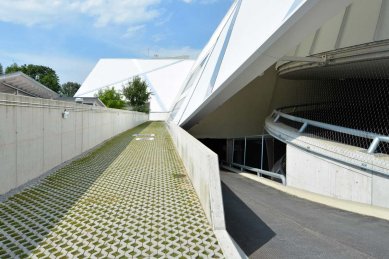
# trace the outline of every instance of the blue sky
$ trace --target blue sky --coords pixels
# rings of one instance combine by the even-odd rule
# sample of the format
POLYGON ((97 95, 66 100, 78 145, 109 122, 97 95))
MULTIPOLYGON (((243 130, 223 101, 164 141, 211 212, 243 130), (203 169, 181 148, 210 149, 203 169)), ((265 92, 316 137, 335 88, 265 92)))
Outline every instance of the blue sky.
POLYGON ((189 55, 194 58, 206 43, 232 3, 232 0, 0 0, 0 63, 5 67, 15 62, 19 64, 37 64, 49 66, 56 70, 62 83, 69 81, 82 82, 100 58, 144 58, 155 55, 166 56, 189 55))

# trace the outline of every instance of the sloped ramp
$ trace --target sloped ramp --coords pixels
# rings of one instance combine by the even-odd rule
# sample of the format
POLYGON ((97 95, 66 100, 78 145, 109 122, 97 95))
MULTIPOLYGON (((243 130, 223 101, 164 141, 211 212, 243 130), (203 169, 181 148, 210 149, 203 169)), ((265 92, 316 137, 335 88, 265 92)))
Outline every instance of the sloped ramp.
POLYGON ((170 137, 163 123, 154 122, 141 125, 114 138, 93 152, 53 173, 34 186, 30 187, 0 203, 0 258, 33 257, 44 257, 143 258, 174 257, 178 258, 203 257, 222 258, 223 255, 217 240, 203 210, 170 137), (142 138, 133 134, 154 135, 153 138, 142 138))

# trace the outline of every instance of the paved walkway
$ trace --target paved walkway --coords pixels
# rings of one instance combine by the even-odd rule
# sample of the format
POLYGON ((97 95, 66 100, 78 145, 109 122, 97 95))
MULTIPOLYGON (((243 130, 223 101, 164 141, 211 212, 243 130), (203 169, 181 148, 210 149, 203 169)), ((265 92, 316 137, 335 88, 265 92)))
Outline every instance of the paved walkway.
POLYGON ((185 172, 183 165, 163 124, 154 122, 144 124, 116 137, 90 154, 70 164, 44 179, 37 185, 15 195, 0 204, 0 258, 30 257, 90 257, 101 258, 112 257, 134 258, 184 257, 222 257, 220 248, 202 209, 198 199, 185 172), (156 135, 143 135, 133 136, 135 133, 156 135))
POLYGON ((289 195, 235 173, 221 172, 227 230, 244 251, 251 258, 389 258, 389 221, 363 216, 318 204, 289 195))

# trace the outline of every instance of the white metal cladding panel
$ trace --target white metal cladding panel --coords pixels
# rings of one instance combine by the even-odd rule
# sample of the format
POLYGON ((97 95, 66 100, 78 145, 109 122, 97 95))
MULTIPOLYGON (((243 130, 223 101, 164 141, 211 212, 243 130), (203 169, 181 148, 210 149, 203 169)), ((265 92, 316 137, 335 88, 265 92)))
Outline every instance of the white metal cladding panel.
POLYGON ((214 90, 217 89, 206 99, 193 109, 192 113, 184 115, 180 120, 180 124, 190 127, 202 117, 216 108, 259 75, 286 53, 287 53, 311 32, 317 29, 332 16, 342 10, 351 2, 347 0, 341 1, 298 1, 300 6, 288 1, 289 5, 284 6, 282 15, 267 14, 274 9, 277 14, 283 8, 278 8, 278 4, 284 5, 286 1, 271 1, 271 7, 268 7, 269 2, 261 1, 242 1, 242 6, 246 6, 245 8, 241 7, 226 50, 214 90), (262 21, 262 17, 271 21, 275 19, 269 27, 269 21, 262 21), (296 14, 295 7, 297 7, 298 12, 296 14), (263 31, 268 32, 265 36, 263 31), (242 23, 239 29, 239 22, 242 23), (261 31, 262 27, 267 27, 261 31), (273 30, 269 29, 270 26, 273 30))
POLYGON ((80 88, 77 92, 75 96, 86 97, 90 96, 91 98, 94 94, 99 89, 124 80, 140 72, 138 68, 131 59, 101 59, 96 65, 92 71, 88 76, 80 88))
POLYGON ((192 69, 193 73, 192 71, 187 78, 184 83, 185 84, 182 89, 182 92, 180 93, 180 97, 182 96, 186 96, 186 95, 193 86, 197 83, 202 71, 203 71, 203 68, 206 61, 206 59, 204 59, 202 63, 195 68, 194 70, 192 69))
MULTIPOLYGON (((221 37, 223 37, 222 43, 224 40, 226 32, 225 28, 230 24, 231 18, 236 9, 236 7, 240 0, 235 0, 217 28, 206 45, 200 53, 191 70, 190 71, 186 81, 183 83, 187 84, 183 86, 181 91, 178 95, 181 97, 176 99, 176 102, 173 106, 180 102, 180 108, 176 107, 177 110, 173 119, 177 124, 184 113, 189 114, 191 113, 187 112, 186 113, 189 102, 191 107, 197 108, 201 103, 204 99, 206 95, 205 89, 209 87, 205 87, 202 89, 203 91, 200 90, 202 97, 199 99, 191 97, 194 90, 198 91, 196 87, 198 81, 202 78, 202 74, 204 70, 205 66, 208 66, 207 62, 211 53, 214 49, 215 45, 219 42, 221 37), (224 37, 221 35, 224 30, 224 37), (181 95, 185 95, 184 97, 181 95)), ((217 62, 217 57, 213 59, 217 62)), ((214 71, 214 67, 212 67, 212 71, 214 71)), ((210 80, 210 76, 208 79, 210 80)))
POLYGON ((354 2, 349 9, 348 15, 346 15, 344 23, 344 29, 342 34, 340 43, 339 47, 347 47, 355 45, 369 42, 374 41, 374 36, 378 20, 381 5, 382 1, 380 0, 354 0, 354 2))
POLYGON ((108 86, 113 87, 117 90, 121 91, 124 85, 136 75, 140 75, 140 77, 148 81, 150 85, 150 89, 154 94, 151 99, 150 107, 152 111, 169 111, 170 108, 192 65, 194 61, 190 60, 164 59, 152 60, 120 59, 104 59, 99 61, 82 86, 76 95, 82 97, 94 96, 99 90, 108 86))
POLYGON ((240 0, 235 0, 235 1, 230 8, 227 13, 222 20, 208 42, 200 53, 194 65, 193 71, 196 68, 209 53, 216 42, 217 41, 220 34, 232 13, 233 12, 235 11, 236 6, 239 1, 240 0))
POLYGON ((380 23, 377 31, 376 40, 380 40, 389 39, 389 1, 387 0, 383 0, 382 3, 380 17, 380 23))
POLYGON ((209 55, 203 58, 197 66, 193 66, 189 75, 187 78, 184 83, 185 84, 181 91, 178 95, 174 105, 173 104, 173 109, 175 110, 172 114, 173 121, 178 124, 186 110, 186 108, 192 97, 193 92, 196 90, 196 86, 202 75, 202 73, 207 62, 209 58, 209 55))
POLYGON ((357 0, 346 10, 336 16, 327 22, 319 29, 314 42, 311 35, 304 40, 296 49, 296 56, 304 56, 333 50, 337 48, 348 47, 354 45, 366 43, 374 41, 389 39, 389 0, 375 0, 371 1, 357 0), (312 52, 308 54, 308 49, 312 52), (341 28, 343 23, 343 28, 341 28))
POLYGON ((291 0, 276 1, 260 0, 255 1, 242 1, 238 15, 233 28, 231 36, 223 61, 215 86, 218 87, 252 55, 285 21, 284 19, 295 1, 291 0))
POLYGON ((191 114, 206 98, 212 89, 211 80, 212 77, 215 72, 219 57, 221 57, 221 52, 227 36, 229 27, 231 24, 231 19, 229 19, 225 25, 218 39, 205 64, 204 63, 203 71, 201 71, 201 76, 198 81, 194 85, 195 89, 187 107, 184 115, 185 117, 191 114))
POLYGON ((331 19, 320 28, 318 32, 314 47, 312 53, 319 53, 332 50, 335 48, 337 40, 345 13, 345 11, 344 11, 339 14, 333 18, 331 19))
POLYGON ((151 110, 155 112, 164 111, 170 111, 174 101, 176 98, 183 83, 187 76, 188 72, 191 68, 193 64, 193 60, 185 60, 158 70, 156 70, 146 75, 147 78, 153 87, 153 91, 152 100, 150 104, 151 110), (160 102, 163 105, 159 105, 160 102))
POLYGON ((140 68, 140 70, 142 73, 151 71, 168 66, 172 64, 176 63, 181 60, 173 59, 136 59, 133 61, 137 63, 137 64, 140 68))
POLYGON ((316 32, 314 32, 310 34, 304 41, 300 43, 298 47, 297 46, 296 56, 306 56, 310 55, 310 51, 315 39, 316 32))
MULTIPOLYGON (((197 109, 205 99, 207 90, 210 86, 210 81, 212 73, 214 70, 214 66, 211 65, 209 69, 206 67, 209 65, 206 65, 201 72, 201 75, 199 79, 195 82, 190 91, 188 91, 188 96, 185 98, 188 98, 188 101, 183 104, 181 108, 183 110, 183 114, 182 119, 186 118, 195 111, 196 107, 197 109)), ((211 62, 211 63, 216 62, 217 56, 213 56, 211 62)))

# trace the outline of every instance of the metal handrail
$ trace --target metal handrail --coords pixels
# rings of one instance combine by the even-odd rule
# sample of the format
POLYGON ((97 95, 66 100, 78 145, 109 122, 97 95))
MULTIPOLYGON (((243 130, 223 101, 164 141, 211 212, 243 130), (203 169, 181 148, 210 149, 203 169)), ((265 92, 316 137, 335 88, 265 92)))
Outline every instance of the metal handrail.
POLYGON ((332 104, 336 102, 320 102, 318 103, 308 103, 296 105, 285 106, 277 109, 280 111, 284 111, 288 109, 292 109, 297 110, 301 108, 315 107, 323 105, 329 106, 327 105, 332 104))
POLYGON ((254 172, 259 176, 262 174, 265 175, 279 179, 280 179, 283 185, 286 185, 286 177, 283 175, 272 172, 267 171, 256 168, 251 167, 242 165, 240 164, 234 163, 232 163, 227 167, 231 168, 231 166, 235 166, 240 168, 242 171, 243 169, 254 172))
POLYGON ((298 122, 303 124, 298 131, 299 133, 303 133, 308 126, 312 126, 320 128, 337 132, 364 138, 373 140, 368 149, 367 153, 370 154, 376 153, 375 152, 381 142, 389 142, 389 136, 381 135, 374 133, 360 130, 352 129, 340 126, 319 122, 290 115, 276 110, 274 110, 271 116, 275 116, 274 122, 277 122, 281 117, 292 121, 298 122))

